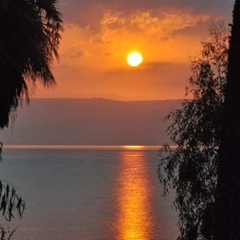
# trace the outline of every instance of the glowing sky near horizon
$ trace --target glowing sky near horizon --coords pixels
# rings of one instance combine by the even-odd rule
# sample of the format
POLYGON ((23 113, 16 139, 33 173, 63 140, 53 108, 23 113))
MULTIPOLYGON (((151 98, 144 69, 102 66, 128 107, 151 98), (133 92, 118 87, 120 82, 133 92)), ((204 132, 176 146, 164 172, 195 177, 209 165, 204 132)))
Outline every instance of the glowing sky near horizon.
POLYGON ((189 57, 197 55, 201 48, 201 41, 207 40, 209 25, 221 19, 225 20, 227 24, 231 21, 231 17, 234 1, 218 0, 207 1, 203 0, 174 0, 170 1, 160 0, 132 0, 128 1, 90 0, 71 0, 67 1, 61 0, 58 9, 63 13, 64 29, 61 44, 59 49, 60 61, 53 64, 53 71, 58 85, 51 89, 43 89, 40 85, 32 96, 39 98, 89 98, 98 97, 119 100, 145 100, 168 99, 183 99, 190 74, 190 66, 189 57), (144 62, 136 68, 129 66, 126 60, 127 55, 133 51, 141 52, 144 62))

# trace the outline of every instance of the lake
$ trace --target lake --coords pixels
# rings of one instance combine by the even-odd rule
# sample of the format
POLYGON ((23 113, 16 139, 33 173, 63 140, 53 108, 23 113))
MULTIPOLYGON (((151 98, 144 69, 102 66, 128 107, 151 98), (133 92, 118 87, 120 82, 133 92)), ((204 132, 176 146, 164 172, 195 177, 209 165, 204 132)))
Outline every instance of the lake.
POLYGON ((177 216, 172 203, 174 196, 162 197, 162 189, 157 178, 158 152, 157 147, 120 147, 49 146, 4 146, 3 161, 1 165, 1 179, 10 182, 15 188, 17 192, 26 201, 26 209, 21 220, 17 219, 9 223, 1 221, 11 229, 16 228, 13 239, 44 240, 122 240, 174 240, 178 237, 177 224, 177 216))

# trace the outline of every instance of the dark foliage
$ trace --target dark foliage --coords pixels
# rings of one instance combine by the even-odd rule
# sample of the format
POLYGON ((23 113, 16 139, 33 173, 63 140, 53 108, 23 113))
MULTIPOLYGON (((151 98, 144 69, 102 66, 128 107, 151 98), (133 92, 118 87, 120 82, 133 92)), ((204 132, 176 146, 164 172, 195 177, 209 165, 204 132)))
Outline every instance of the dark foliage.
MULTIPOLYGON (((61 16, 56 7, 58 0, 1 0, 0 3, 0 128, 8 127, 9 121, 9 117, 12 111, 16 110, 21 100, 25 99, 29 102, 29 86, 34 88, 37 80, 41 81, 44 86, 50 86, 55 83, 54 77, 50 66, 54 58, 58 58, 57 52, 60 39, 60 32, 62 30, 62 23, 61 16)), ((10 221, 14 216, 13 212, 16 211, 21 218, 26 204, 16 193, 14 188, 8 183, 0 180, 0 211, 6 220, 10 221)), ((2 142, 0 148, 0 161, 2 157, 2 142)), ((2 239, 6 233, 1 227, 2 239)))
POLYGON ((159 178, 164 187, 164 193, 167 194, 170 188, 176 190, 175 206, 179 213, 179 220, 178 222, 181 234, 178 239, 181 240, 212 239, 213 229, 214 193, 215 192, 217 179, 217 166, 218 150, 220 142, 219 138, 222 126, 222 114, 225 88, 226 82, 228 51, 226 30, 222 22, 210 27, 210 32, 211 40, 202 43, 203 48, 200 57, 193 59, 191 68, 192 74, 189 80, 190 86, 185 92, 193 96, 192 100, 186 100, 182 102, 181 108, 169 114, 166 118, 173 121, 167 131, 173 144, 176 148, 172 148, 168 145, 162 146, 158 171, 159 178))
POLYGON ((50 66, 54 56, 58 57, 57 51, 59 43, 60 37, 59 33, 62 29, 62 22, 60 13, 56 9, 57 0, 6 0, 0 2, 0 128, 8 127, 9 119, 9 114, 18 107, 19 101, 23 98, 28 99, 29 85, 34 86, 36 80, 40 79, 44 86, 48 86, 54 84, 54 77, 52 74, 50 66))
MULTIPOLYGON (((18 216, 21 218, 25 208, 25 203, 23 199, 17 195, 15 190, 13 186, 10 184, 4 181, 0 180, 0 213, 1 211, 3 217, 8 221, 11 221, 12 218, 14 218, 14 212, 17 211, 18 216)), ((0 162, 2 159, 2 147, 3 147, 2 143, 0 143, 0 162)), ((0 231, 0 232, 4 233, 2 232, 4 231, 0 231)), ((1 230, 1 226, 0 229, 1 230)))
POLYGON ((0 209, 1 213, 2 211, 2 216, 4 216, 7 221, 11 221, 12 218, 14 218, 13 211, 18 210, 16 211, 21 218, 25 208, 25 204, 21 197, 20 197, 17 195, 15 190, 14 187, 7 183, 5 185, 3 181, 0 181, 0 202, 1 200, 0 209))
POLYGON ((239 45, 240 41, 240 0, 236 0, 234 5, 233 14, 233 22, 231 26, 231 35, 229 45, 229 58, 227 80, 225 96, 225 101, 223 107, 223 124, 222 133, 220 137, 221 142, 219 148, 218 171, 218 179, 216 195, 215 212, 215 234, 214 239, 219 240, 240 240, 240 209, 239 205, 240 201, 240 128, 240 99, 239 95, 240 89, 240 49, 239 45))
POLYGON ((17 229, 10 230, 7 226, 7 230, 6 231, 6 227, 2 225, 0 225, 0 240, 10 240, 15 232, 16 230, 17 229))

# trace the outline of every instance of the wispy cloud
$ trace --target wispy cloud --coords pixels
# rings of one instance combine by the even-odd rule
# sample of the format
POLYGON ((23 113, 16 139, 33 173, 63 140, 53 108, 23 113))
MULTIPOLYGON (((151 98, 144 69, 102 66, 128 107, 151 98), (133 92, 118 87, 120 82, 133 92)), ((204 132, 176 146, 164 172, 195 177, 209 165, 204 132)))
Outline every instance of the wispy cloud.
POLYGON ((180 92, 184 97, 184 91, 189 75, 189 57, 197 54, 201 47, 201 42, 208 37, 207 26, 225 16, 227 6, 229 5, 229 17, 231 13, 231 5, 235 1, 215 0, 210 1, 204 0, 185 0, 181 1, 175 0, 169 1, 143 0, 121 1, 95 0, 71 1, 62 0, 65 30, 59 52, 61 62, 54 65, 54 70, 59 89, 49 97, 61 95, 75 97, 103 97, 121 99, 153 99, 162 98, 172 97, 181 98, 180 92), (133 50, 141 51, 143 58, 143 63, 139 68, 133 69, 126 63, 126 56, 133 50), (134 90, 138 92, 133 94, 134 90))

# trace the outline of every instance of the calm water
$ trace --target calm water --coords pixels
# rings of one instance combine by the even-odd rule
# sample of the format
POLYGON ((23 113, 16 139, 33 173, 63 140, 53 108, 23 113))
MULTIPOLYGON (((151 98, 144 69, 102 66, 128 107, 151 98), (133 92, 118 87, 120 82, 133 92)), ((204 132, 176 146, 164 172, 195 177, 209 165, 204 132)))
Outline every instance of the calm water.
POLYGON ((80 148, 76 147, 64 148, 12 148, 5 148, 1 168, 1 178, 12 183, 18 192, 26 200, 26 209, 22 220, 17 220, 8 224, 10 228, 18 227, 13 239, 46 240, 123 240, 173 240, 177 238, 176 214, 172 206, 172 199, 161 197, 162 191, 156 173, 158 162, 156 149, 132 148, 117 147, 113 148, 80 148))

